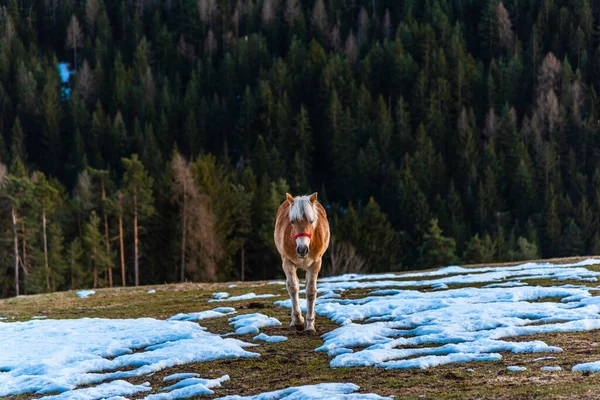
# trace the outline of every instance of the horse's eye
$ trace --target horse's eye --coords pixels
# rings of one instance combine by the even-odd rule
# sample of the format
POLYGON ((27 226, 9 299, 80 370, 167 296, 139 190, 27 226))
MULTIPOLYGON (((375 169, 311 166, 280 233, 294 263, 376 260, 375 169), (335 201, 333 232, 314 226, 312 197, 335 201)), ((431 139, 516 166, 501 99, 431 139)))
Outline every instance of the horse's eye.
POLYGON ((291 221, 291 224, 294 225, 294 221, 291 221))
POLYGON ((310 224, 313 224, 314 222, 315 221, 310 221, 310 224))

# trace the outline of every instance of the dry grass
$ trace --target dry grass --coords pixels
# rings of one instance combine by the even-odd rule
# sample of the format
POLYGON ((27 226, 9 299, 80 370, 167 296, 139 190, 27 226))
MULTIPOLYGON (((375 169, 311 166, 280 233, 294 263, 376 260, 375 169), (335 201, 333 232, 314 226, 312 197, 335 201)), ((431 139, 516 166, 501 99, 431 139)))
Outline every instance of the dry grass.
MULTIPOLYGON (((161 381, 164 376, 180 372, 198 372, 201 377, 214 378, 229 373, 231 380, 215 390, 214 398, 230 394, 248 395, 298 385, 326 382, 352 382, 361 386, 361 392, 372 392, 404 399, 438 398, 465 399, 596 399, 600 397, 599 375, 569 371, 575 363, 600 360, 600 331, 535 335, 510 339, 516 341, 537 339, 564 349, 563 353, 513 354, 504 352, 502 361, 479 363, 456 364, 423 370, 386 370, 379 368, 330 368, 327 354, 313 351, 323 343, 320 335, 337 327, 327 318, 317 317, 318 336, 309 337, 288 330, 289 310, 273 305, 274 298, 218 303, 207 303, 215 291, 228 291, 232 296, 251 292, 280 294, 279 299, 286 299, 285 286, 256 282, 246 283, 236 282, 237 288, 227 288, 230 283, 212 284, 183 284, 127 288, 101 289, 87 299, 80 299, 72 292, 20 297, 15 299, 0 300, 0 316, 8 317, 10 321, 29 320, 32 316, 41 315, 55 319, 90 317, 121 318, 151 317, 163 319, 180 312, 196 312, 223 305, 235 307, 239 313, 259 312, 278 318, 285 326, 261 330, 268 334, 288 336, 288 341, 274 344, 264 343, 250 350, 261 354, 260 358, 224 360, 214 362, 189 364, 164 370, 152 376, 128 380, 133 383, 150 382, 154 391, 166 385, 161 381), (506 371, 509 365, 527 366, 527 371, 518 373, 506 371), (564 369, 559 372, 540 371, 540 366, 557 365, 564 369), (556 360, 532 362, 536 358, 550 355, 557 356, 556 360), (157 293, 147 294, 148 289, 155 289, 157 293)), ((225 317, 200 321, 212 333, 226 333, 232 330, 225 317)), ((371 290, 345 292, 346 299, 364 295, 371 290)), ((529 283, 555 286, 556 282, 538 279, 529 283)), ((27 399, 36 397, 21 394, 10 399, 27 399)), ((252 335, 245 335, 241 340, 252 341, 252 335)))

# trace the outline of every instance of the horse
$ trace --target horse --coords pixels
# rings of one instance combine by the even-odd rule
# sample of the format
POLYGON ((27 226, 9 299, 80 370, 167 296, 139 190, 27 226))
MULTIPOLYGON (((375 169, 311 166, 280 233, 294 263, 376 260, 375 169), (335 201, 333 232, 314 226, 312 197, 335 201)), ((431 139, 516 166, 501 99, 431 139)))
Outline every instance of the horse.
POLYGON ((329 225, 325 210, 321 204, 317 202, 317 193, 307 196, 292 197, 289 193, 286 193, 286 199, 280 206, 277 213, 274 234, 275 245, 281 256, 283 269, 286 276, 286 285, 292 304, 290 328, 300 331, 305 330, 306 334, 316 334, 314 309, 317 291, 316 287, 317 279, 322 263, 322 257, 329 247, 330 235, 329 225), (306 295, 307 303, 306 322, 303 318, 299 304, 299 283, 296 271, 298 267, 306 271, 306 295))

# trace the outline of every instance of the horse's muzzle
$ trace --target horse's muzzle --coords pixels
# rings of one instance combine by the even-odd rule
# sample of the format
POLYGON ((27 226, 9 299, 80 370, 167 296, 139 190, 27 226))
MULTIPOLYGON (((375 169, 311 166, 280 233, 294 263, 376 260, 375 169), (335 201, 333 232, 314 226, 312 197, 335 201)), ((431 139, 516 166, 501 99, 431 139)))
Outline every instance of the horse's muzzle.
POLYGON ((307 245, 304 245, 302 244, 297 246, 296 251, 299 258, 304 259, 308 256, 309 249, 307 245))

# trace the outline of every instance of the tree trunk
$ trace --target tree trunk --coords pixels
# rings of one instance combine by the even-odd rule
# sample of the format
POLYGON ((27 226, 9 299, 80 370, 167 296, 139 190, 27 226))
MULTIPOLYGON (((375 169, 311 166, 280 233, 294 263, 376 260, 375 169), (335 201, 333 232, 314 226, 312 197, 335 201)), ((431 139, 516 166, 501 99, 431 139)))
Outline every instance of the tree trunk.
POLYGON ((43 239, 44 257, 45 265, 45 269, 47 289, 50 290, 50 273, 48 255, 47 241, 46 218, 46 210, 42 208, 42 217, 43 239))
POLYGON ((75 287, 75 282, 74 265, 74 260, 71 260, 71 289, 72 291, 75 287))
POLYGON ((15 206, 13 205, 11 212, 12 216, 13 231, 14 241, 14 250, 15 272, 15 284, 16 296, 19 296, 20 293, 19 288, 19 249, 18 244, 17 215, 17 211, 15 206))
POLYGON ((26 230, 25 223, 23 223, 22 226, 23 239, 22 240, 22 258, 21 260, 23 269, 26 274, 28 273, 27 268, 27 247, 26 234, 26 230))
MULTIPOLYGON (((107 255, 110 259, 110 244, 109 235, 108 216, 106 212, 106 195, 104 181, 102 178, 101 182, 101 186, 102 194, 104 220, 105 234, 105 238, 107 255)), ((108 270, 107 268, 108 273, 109 287, 112 289, 113 285, 112 266, 109 266, 108 270)))
POLYGON ((119 215, 119 228, 120 250, 121 268, 122 282, 122 286, 126 286, 125 258, 124 253, 124 249, 123 226, 123 221, 122 202, 121 204, 122 198, 120 194, 118 203, 119 215))
POLYGON ((98 283, 98 279, 97 260, 97 250, 95 245, 95 241, 94 239, 93 252, 93 256, 92 254, 93 260, 93 265, 94 263, 93 270, 94 279, 93 282, 93 288, 97 288, 98 283))
POLYGON ((240 277, 241 281, 244 281, 245 279, 245 247, 246 246, 242 245, 241 250, 241 270, 240 277))
POLYGON ((181 260, 180 281, 184 283, 185 275, 186 251, 187 232, 187 217, 186 213, 187 193, 186 183, 184 179, 183 186, 184 189, 183 194, 182 217, 182 235, 181 256, 181 260))
POLYGON ((134 264, 135 282, 135 286, 139 286, 139 252, 138 247, 139 243, 138 238, 138 220, 137 197, 137 187, 134 186, 134 193, 133 197, 134 203, 134 264))

